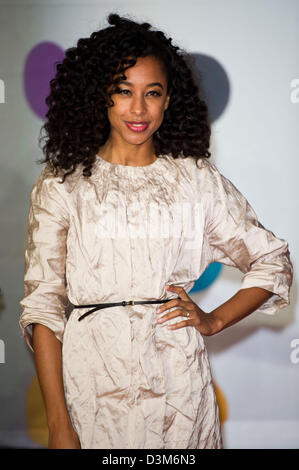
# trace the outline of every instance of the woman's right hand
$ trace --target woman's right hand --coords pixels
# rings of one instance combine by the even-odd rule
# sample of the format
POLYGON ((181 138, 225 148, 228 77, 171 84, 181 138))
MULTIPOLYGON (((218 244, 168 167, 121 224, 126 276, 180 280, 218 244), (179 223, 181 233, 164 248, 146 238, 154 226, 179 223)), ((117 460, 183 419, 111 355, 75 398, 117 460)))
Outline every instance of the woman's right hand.
POLYGON ((72 425, 68 424, 66 425, 58 425, 49 429, 48 449, 81 449, 81 446, 79 438, 72 425))

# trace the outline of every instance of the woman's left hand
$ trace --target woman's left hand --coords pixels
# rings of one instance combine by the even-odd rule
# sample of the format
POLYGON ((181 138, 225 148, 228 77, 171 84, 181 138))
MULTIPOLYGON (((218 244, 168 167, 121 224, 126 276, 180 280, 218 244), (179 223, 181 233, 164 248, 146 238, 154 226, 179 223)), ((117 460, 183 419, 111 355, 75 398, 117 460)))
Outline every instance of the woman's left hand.
POLYGON ((214 315, 213 313, 206 313, 198 307, 187 294, 181 286, 172 286, 174 285, 166 287, 167 290, 172 291, 178 294, 179 298, 172 299, 157 309, 157 313, 159 314, 174 307, 180 307, 176 310, 174 310, 160 317, 157 321, 160 324, 166 321, 179 316, 186 316, 186 320, 168 326, 169 329, 173 330, 189 326, 194 326, 202 335, 210 336, 218 333, 221 329, 218 319, 214 315), (189 312, 189 316, 185 315, 189 312))

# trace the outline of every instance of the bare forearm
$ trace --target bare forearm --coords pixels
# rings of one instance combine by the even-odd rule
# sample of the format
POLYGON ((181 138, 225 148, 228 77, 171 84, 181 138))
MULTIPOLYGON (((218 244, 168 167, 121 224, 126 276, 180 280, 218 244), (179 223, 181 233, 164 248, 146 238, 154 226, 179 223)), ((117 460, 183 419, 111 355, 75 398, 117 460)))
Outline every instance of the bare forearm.
POLYGON ((41 324, 33 324, 33 342, 35 362, 39 381, 46 409, 47 419, 49 428, 59 424, 70 425, 70 419, 66 405, 63 385, 62 366, 62 347, 61 343, 50 329, 41 324))
POLYGON ((215 323, 217 323, 217 332, 221 331, 226 328, 236 323, 256 310, 273 295, 273 293, 265 289, 257 287, 251 287, 253 288, 240 289, 234 296, 211 312, 215 318, 215 323))

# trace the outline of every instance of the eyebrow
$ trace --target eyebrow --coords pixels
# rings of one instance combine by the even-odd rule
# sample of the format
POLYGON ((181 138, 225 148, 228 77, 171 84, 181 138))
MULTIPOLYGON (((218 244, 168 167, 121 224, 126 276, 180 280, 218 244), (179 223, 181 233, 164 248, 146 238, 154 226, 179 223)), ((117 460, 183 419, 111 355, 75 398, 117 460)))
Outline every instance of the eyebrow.
MULTIPOLYGON (((162 88, 163 90, 163 85, 159 82, 153 82, 148 84, 147 83, 147 87, 154 86, 158 86, 162 88)), ((132 83, 128 81, 123 80, 118 83, 120 84, 125 84, 130 86, 134 86, 133 85, 132 83)))

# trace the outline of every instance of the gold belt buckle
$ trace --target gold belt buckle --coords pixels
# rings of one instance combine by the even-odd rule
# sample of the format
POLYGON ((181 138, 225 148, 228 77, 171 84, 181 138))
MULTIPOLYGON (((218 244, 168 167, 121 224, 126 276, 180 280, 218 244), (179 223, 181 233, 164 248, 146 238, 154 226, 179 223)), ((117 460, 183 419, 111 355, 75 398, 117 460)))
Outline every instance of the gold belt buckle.
POLYGON ((122 301, 122 304, 123 306, 128 305, 135 305, 134 302, 134 300, 129 300, 131 301, 122 301))

